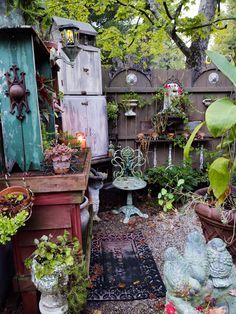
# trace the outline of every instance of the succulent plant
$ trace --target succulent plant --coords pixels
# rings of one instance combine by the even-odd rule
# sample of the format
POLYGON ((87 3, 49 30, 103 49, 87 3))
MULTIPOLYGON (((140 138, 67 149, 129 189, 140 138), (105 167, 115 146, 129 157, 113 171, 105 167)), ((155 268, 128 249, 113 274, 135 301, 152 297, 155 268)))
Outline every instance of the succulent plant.
POLYGON ((53 147, 49 149, 46 149, 44 153, 45 161, 50 162, 50 161, 55 162, 61 162, 68 161, 71 159, 72 155, 73 154, 77 152, 77 150, 69 147, 64 144, 58 144, 53 147))

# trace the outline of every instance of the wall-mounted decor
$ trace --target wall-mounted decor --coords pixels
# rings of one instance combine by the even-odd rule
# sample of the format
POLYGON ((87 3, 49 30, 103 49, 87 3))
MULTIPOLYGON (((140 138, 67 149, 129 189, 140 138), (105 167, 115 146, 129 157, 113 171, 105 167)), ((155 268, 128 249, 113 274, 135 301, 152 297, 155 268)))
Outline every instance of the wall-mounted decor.
POLYGON ((25 83, 25 73, 23 72, 20 73, 20 79, 18 76, 17 72, 19 69, 14 63, 10 69, 13 73, 13 77, 11 79, 11 75, 10 72, 6 72, 5 74, 7 81, 8 86, 8 90, 6 91, 6 95, 10 97, 10 113, 13 114, 15 113, 15 108, 17 108, 17 116, 16 116, 19 120, 23 120, 24 118, 23 108, 25 107, 25 112, 29 114, 30 110, 28 103, 27 98, 30 93, 26 88, 25 83))

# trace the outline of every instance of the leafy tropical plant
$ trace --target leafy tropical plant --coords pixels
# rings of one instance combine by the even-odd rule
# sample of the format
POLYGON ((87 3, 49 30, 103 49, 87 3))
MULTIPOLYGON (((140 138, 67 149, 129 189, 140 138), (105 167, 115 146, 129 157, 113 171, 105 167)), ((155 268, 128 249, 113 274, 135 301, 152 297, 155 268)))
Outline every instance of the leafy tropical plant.
MULTIPOLYGON (((221 141, 218 147, 223 153, 211 163, 208 174, 210 183, 209 191, 211 190, 216 198, 218 205, 223 204, 231 191, 232 175, 235 169, 236 163, 235 146, 236 148, 236 103, 232 99, 224 97, 226 98, 218 99, 207 108, 205 116, 205 121, 196 127, 192 133, 185 147, 184 154, 186 160, 189 159, 190 148, 193 140, 196 134, 203 125, 206 125, 211 135, 215 138, 221 137, 221 141)), ((216 52, 208 51, 207 53, 209 57, 219 69, 233 84, 236 90, 236 67, 223 56, 216 52)))
POLYGON ((28 269, 35 267, 35 274, 36 278, 40 279, 46 276, 53 274, 56 268, 63 269, 63 273, 67 275, 69 278, 67 285, 62 284, 59 288, 61 292, 66 295, 69 305, 70 313, 79 313, 83 305, 86 301, 88 281, 88 277, 86 267, 83 256, 80 251, 80 244, 77 237, 70 241, 69 232, 65 230, 63 235, 57 236, 56 241, 53 239, 52 235, 47 236, 45 235, 39 239, 35 239, 36 248, 30 257, 25 260, 25 264, 28 269), (35 266, 33 266, 34 261, 36 261, 35 266))

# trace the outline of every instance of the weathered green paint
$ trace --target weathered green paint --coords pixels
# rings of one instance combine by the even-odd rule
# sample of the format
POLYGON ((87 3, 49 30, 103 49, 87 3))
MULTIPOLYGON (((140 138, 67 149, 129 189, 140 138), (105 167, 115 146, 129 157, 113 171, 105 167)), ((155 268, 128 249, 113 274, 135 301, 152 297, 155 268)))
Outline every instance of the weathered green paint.
POLYGON ((33 38, 29 30, 25 30, 25 33, 18 33, 14 34, 14 30, 12 34, 1 32, 0 41, 0 92, 1 112, 5 161, 7 170, 10 171, 15 163, 16 162, 23 171, 34 170, 40 170, 40 164, 43 158, 42 149, 42 144, 40 124, 40 118, 38 104, 38 95, 37 91, 35 63, 33 45, 33 38), (31 112, 29 114, 25 114, 25 118, 22 123, 16 118, 16 114, 13 115, 9 113, 10 109, 10 98, 4 95, 7 89, 7 85, 4 73, 8 72, 13 63, 19 67, 19 72, 26 72, 25 78, 26 88, 30 91, 30 95, 28 97, 28 101, 31 112))
MULTIPOLYGON (((49 61, 48 59, 48 61, 44 59, 42 62, 42 60, 37 62, 37 69, 40 75, 44 77, 48 80, 52 80, 52 74, 51 67, 49 61)), ((49 122, 46 126, 47 132, 49 132, 50 138, 50 139, 54 139, 55 137, 55 116, 53 108, 47 104, 46 105, 49 115, 49 122)))

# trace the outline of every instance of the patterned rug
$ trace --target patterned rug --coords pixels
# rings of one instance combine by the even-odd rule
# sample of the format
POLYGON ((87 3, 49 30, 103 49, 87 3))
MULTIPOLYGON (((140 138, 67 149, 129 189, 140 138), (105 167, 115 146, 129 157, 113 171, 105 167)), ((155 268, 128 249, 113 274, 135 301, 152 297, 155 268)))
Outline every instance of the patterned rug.
POLYGON ((90 270, 91 286, 89 290, 88 301, 94 301, 117 300, 134 300, 160 297, 164 297, 166 290, 150 250, 146 243, 144 238, 141 232, 120 235, 108 234, 110 235, 98 234, 92 241, 92 246, 90 270))

